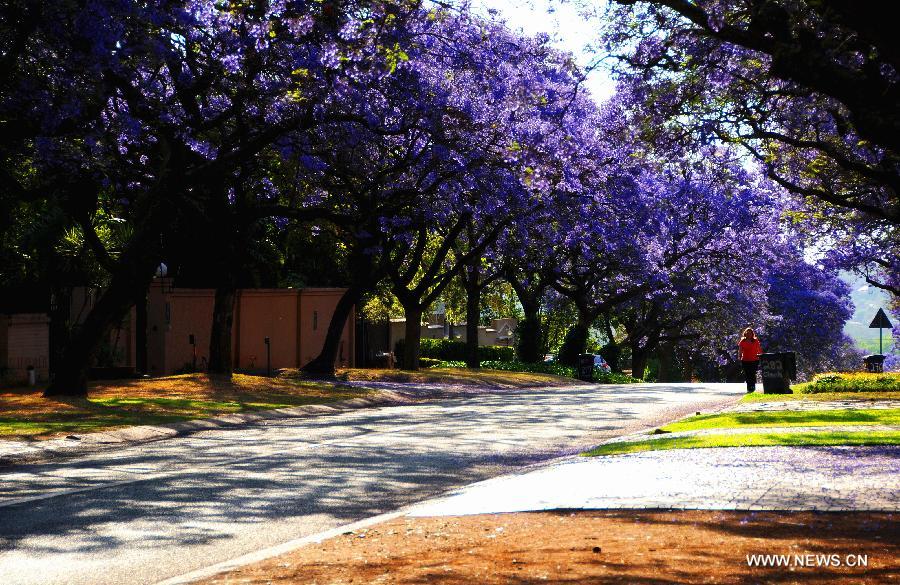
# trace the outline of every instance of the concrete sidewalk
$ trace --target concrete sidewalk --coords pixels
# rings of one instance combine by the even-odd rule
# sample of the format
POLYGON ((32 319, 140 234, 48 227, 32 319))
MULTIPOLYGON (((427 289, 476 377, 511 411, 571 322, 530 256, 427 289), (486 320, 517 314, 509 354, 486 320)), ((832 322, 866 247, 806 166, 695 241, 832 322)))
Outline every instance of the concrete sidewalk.
POLYGON ((876 446, 872 447, 750 447, 656 451, 594 458, 575 457, 523 474, 500 477, 466 487, 445 498, 416 507, 411 514, 415 516, 440 516, 570 509, 659 509, 878 511, 900 511, 900 446, 876 446))

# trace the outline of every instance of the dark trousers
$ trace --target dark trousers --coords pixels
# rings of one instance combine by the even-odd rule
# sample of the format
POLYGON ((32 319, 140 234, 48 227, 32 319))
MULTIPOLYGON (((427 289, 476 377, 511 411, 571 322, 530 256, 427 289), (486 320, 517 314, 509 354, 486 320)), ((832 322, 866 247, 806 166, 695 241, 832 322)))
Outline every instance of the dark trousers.
POLYGON ((741 361, 744 375, 747 386, 747 393, 755 392, 757 374, 759 362, 757 361, 741 361))

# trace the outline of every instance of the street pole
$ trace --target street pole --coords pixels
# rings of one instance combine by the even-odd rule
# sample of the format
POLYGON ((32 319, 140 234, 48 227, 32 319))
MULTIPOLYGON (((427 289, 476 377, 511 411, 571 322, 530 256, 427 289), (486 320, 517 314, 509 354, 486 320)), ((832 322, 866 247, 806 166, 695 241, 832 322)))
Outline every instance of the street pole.
POLYGON ((267 377, 271 377, 271 362, 270 339, 267 335, 264 340, 266 346, 267 358, 267 377))

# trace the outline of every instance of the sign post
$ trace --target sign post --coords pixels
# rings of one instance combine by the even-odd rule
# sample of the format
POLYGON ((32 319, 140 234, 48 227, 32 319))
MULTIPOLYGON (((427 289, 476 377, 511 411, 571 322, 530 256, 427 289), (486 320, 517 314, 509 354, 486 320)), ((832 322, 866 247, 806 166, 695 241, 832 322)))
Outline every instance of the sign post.
POLYGON ((879 373, 883 372, 883 366, 885 359, 883 352, 883 329, 891 329, 892 325, 889 320, 883 309, 879 309, 869 328, 875 328, 879 329, 879 354, 866 356, 864 360, 866 371, 873 373, 879 373))
POLYGON ((879 354, 883 356, 883 350, 882 337, 883 329, 890 329, 893 327, 883 309, 879 308, 879 310, 868 328, 875 328, 879 329, 879 354))

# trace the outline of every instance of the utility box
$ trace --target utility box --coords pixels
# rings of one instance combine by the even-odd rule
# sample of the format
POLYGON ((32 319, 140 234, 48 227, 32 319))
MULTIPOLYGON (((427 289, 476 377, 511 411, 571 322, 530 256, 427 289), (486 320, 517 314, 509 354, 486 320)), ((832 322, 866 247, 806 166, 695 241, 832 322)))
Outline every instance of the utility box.
POLYGON ((786 394, 791 392, 790 387, 791 380, 796 379, 796 352, 773 352, 760 354, 760 368, 763 384, 763 394, 786 394))

